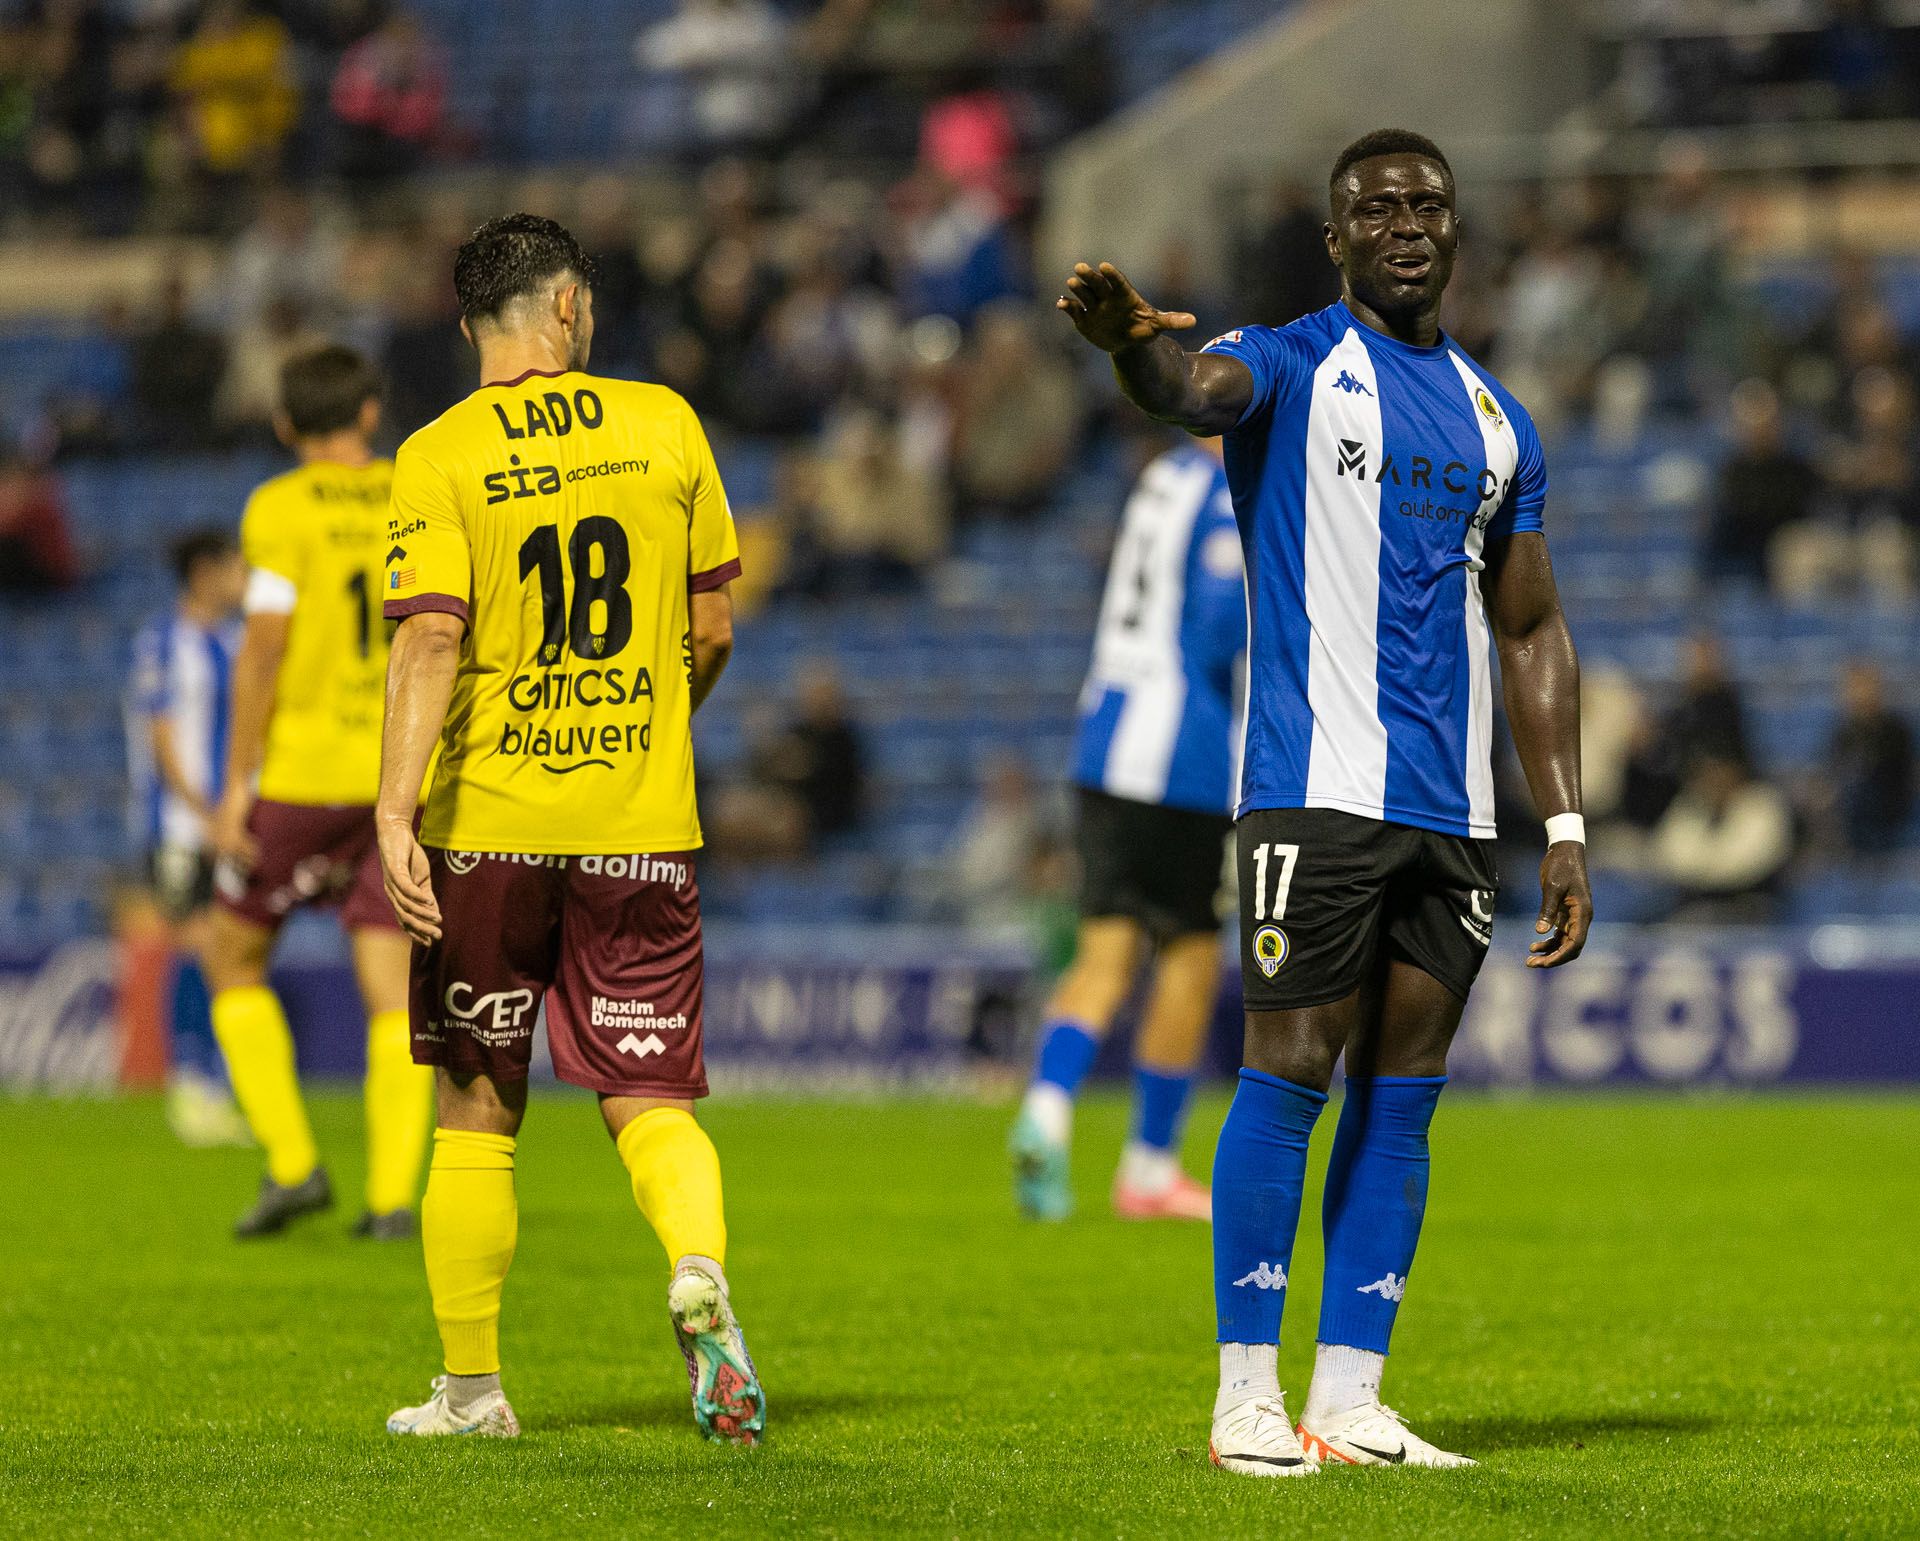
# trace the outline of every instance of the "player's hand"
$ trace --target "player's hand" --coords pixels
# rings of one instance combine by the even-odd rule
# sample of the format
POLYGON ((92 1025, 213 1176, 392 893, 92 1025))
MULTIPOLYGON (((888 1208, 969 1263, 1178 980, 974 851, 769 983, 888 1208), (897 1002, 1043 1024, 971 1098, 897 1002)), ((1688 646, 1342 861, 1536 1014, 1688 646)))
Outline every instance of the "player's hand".
POLYGON ((1117 267, 1104 261, 1096 267, 1078 263, 1055 307, 1066 314, 1086 341, 1109 353, 1152 341, 1158 334, 1190 328, 1197 323, 1192 313, 1161 311, 1146 302, 1117 267))
POLYGON ((217 856, 244 871, 251 868, 258 855, 258 844, 247 828, 254 800, 250 789, 236 786, 228 790, 213 811, 209 825, 209 841, 217 856))
POLYGON ((403 931, 413 940, 425 946, 441 937, 441 914, 431 886, 427 857, 414 835, 411 819, 381 818, 377 824, 377 837, 385 893, 403 931))
POLYGON ((1579 956, 1585 944, 1592 921, 1593 905, 1586 865, 1586 846, 1579 841, 1562 841, 1550 846, 1541 864, 1542 907, 1536 923, 1537 939, 1530 943, 1527 967, 1550 968, 1570 962, 1579 956))

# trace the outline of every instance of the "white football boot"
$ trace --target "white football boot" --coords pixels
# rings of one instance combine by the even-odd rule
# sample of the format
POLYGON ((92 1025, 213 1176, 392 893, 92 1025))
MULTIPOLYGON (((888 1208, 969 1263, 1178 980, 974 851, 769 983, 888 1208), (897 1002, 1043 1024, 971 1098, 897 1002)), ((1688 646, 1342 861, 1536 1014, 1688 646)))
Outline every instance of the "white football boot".
POLYGON ((1239 1403, 1213 1418, 1209 1452, 1212 1463, 1223 1470, 1258 1477, 1290 1477, 1314 1475, 1321 1464, 1304 1449, 1279 1395, 1259 1395, 1239 1403))
POLYGON ((1376 1403, 1360 1407, 1309 1430, 1303 1420, 1297 1430, 1305 1450, 1317 1461, 1356 1465, 1400 1465, 1429 1468, 1462 1468, 1479 1464, 1464 1455, 1445 1451, 1409 1431, 1402 1416, 1389 1407, 1376 1403))
POLYGON ((386 1428, 391 1434, 423 1436, 466 1435, 503 1438, 517 1438, 521 1432, 515 1415, 501 1391, 487 1392, 473 1404, 456 1413, 449 1405, 446 1394, 447 1376, 441 1375, 432 1381, 433 1396, 423 1405, 399 1409, 388 1418, 386 1428))

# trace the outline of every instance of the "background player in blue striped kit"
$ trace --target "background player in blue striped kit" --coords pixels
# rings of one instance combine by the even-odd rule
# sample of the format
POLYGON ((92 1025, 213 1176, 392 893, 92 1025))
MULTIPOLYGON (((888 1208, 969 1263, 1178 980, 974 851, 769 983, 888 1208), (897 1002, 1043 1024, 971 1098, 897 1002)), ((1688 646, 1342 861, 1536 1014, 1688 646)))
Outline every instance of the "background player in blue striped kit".
POLYGON ((1285 328, 1244 327, 1190 355, 1169 334, 1194 318, 1155 310, 1112 265, 1078 265, 1059 304, 1086 339, 1110 353, 1123 391, 1149 414, 1202 435, 1220 433, 1248 568, 1250 693, 1237 822, 1246 1018, 1245 1067, 1215 1156, 1214 1259, 1221 1370, 1210 1448, 1216 1465, 1253 1476, 1309 1475, 1327 1462, 1456 1466, 1466 1460, 1417 1437, 1379 1398, 1385 1354, 1415 1253, 1427 1197, 1428 1135, 1451 1041, 1492 933, 1491 644, 1498 643, 1507 717, 1548 837, 1530 966, 1551 967, 1578 956, 1592 919, 1579 792, 1578 670, 1541 531, 1547 479, 1538 437, 1523 407, 1441 331, 1437 316, 1459 242, 1452 171, 1437 145, 1415 133, 1383 129, 1349 145, 1332 167, 1327 249, 1342 278, 1342 300, 1285 328), (1291 1426, 1277 1380, 1276 1349, 1312 1128, 1343 1050, 1348 1080, 1325 1188, 1326 1268, 1314 1379, 1298 1426, 1291 1426))
POLYGON ((1073 767, 1081 886, 1075 958, 1049 1001, 1033 1079, 1010 1138, 1019 1206, 1034 1219, 1063 1219, 1073 1208, 1067 1163, 1073 1099, 1150 949, 1156 963, 1134 1047, 1134 1114, 1113 1193, 1114 1210, 1124 1218, 1210 1218, 1209 1191, 1179 1168, 1178 1147, 1195 1066, 1205 1047, 1220 968, 1218 898, 1233 795, 1233 761, 1240 733, 1246 610, 1240 546, 1217 439, 1163 453, 1146 467, 1126 505, 1099 617, 1093 659, 1081 697, 1073 767))
POLYGON ((209 822, 222 790, 230 715, 229 680, 240 639, 239 609, 248 570, 230 533, 210 528, 190 533, 175 543, 172 554, 178 589, 175 609, 151 620, 135 635, 126 710, 131 812, 152 890, 179 949, 170 989, 169 1124, 184 1143, 197 1146, 251 1143, 232 1097, 212 1026, 208 988, 200 965, 214 883, 209 822))

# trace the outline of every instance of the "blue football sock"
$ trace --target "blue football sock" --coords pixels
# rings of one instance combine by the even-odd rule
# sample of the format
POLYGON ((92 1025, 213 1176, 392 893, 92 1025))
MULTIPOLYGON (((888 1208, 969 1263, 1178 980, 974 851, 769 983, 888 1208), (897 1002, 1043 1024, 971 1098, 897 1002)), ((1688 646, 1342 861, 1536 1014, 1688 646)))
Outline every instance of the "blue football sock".
POLYGON ((1170 1151, 1177 1148, 1193 1079, 1191 1075, 1170 1075, 1136 1065, 1134 1072, 1134 1087, 1132 1139, 1155 1150, 1170 1151))
POLYGON ((210 995, 201 968, 191 959, 183 956, 176 965, 170 999, 170 1021, 173 1064, 216 1083, 225 1084, 225 1069, 214 1035, 210 1010, 210 995))
POLYGON ((1034 1080, 1057 1085, 1070 1096, 1075 1094, 1091 1068, 1099 1049, 1099 1041, 1080 1024, 1070 1018, 1057 1018, 1045 1023, 1038 1050, 1034 1080))
POLYGON ((1252 1069, 1242 1069, 1234 1098, 1220 1136, 1212 1177, 1214 1268, 1219 1342, 1225 1343, 1277 1344, 1302 1195, 1310 1134, 1328 1095, 1252 1069))
POLYGON ((1428 1130, 1446 1077, 1348 1078, 1326 1180, 1323 1210, 1326 1261, 1318 1341, 1385 1354, 1419 1238, 1428 1188, 1429 1164, 1428 1130))

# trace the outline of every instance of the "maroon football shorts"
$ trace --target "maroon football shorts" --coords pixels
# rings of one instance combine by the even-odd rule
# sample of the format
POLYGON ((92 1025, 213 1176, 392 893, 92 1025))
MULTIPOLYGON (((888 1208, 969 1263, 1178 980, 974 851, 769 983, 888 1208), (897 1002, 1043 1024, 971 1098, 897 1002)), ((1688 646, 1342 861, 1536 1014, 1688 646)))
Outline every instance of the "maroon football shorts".
POLYGON ((707 1095, 702 1044, 703 954, 693 853, 558 857, 426 849, 430 878, 442 917, 441 940, 413 950, 411 985, 412 1054, 416 1061, 504 1082, 526 1079, 539 1004, 544 997, 549 1045, 559 1078, 601 1094, 686 1099, 707 1095))
POLYGON ((383 889, 372 805, 301 805, 261 799, 255 803, 246 826, 258 845, 258 856, 245 872, 222 861, 216 872, 216 901, 225 909, 258 926, 277 931, 292 911, 308 905, 339 906, 341 923, 350 930, 368 928, 400 929, 383 889))

